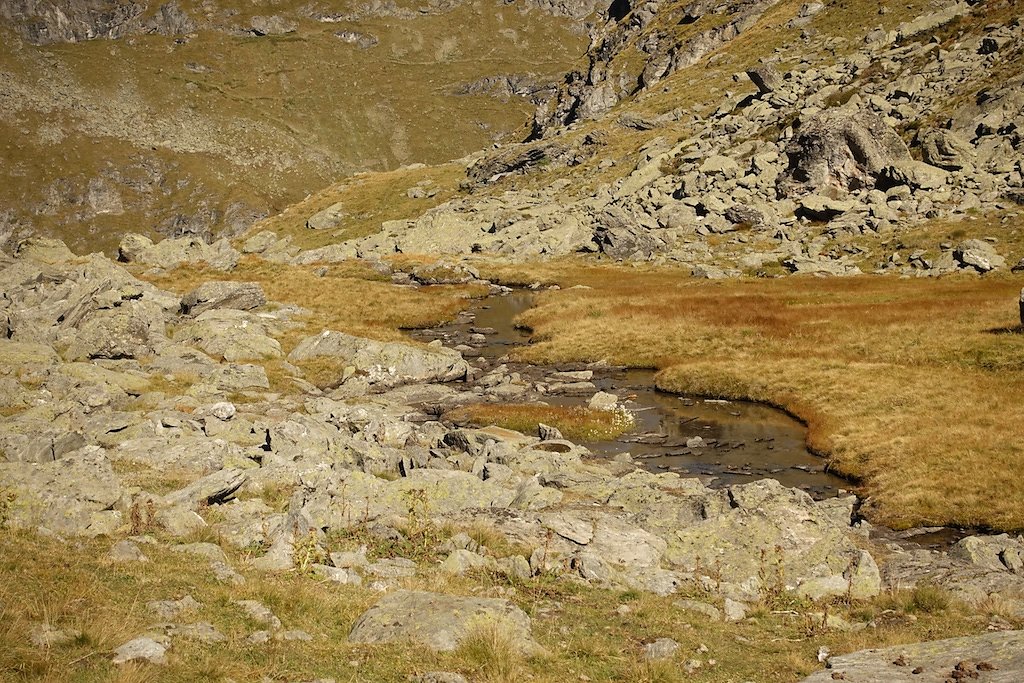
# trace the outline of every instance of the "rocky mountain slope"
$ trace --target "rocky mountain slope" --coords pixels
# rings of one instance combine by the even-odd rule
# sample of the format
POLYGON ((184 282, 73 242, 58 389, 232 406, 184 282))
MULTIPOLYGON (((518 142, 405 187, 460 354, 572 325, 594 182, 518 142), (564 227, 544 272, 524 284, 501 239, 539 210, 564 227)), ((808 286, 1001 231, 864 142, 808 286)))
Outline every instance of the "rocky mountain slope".
POLYGON ((0 0, 3 232, 12 247, 0 260, 0 676, 17 680, 523 681, 1018 680, 1023 676, 1024 548, 1015 501, 1002 501, 1019 463, 1020 330, 997 312, 1022 245, 1024 32, 1014 1, 662 1, 388 2, 257 6, 229 1, 156 5, 100 0, 0 0), (583 417, 630 424, 631 394, 591 392, 617 346, 677 390, 748 394, 807 413, 808 437, 865 462, 884 447, 905 459, 940 445, 1005 440, 991 456, 931 472, 954 504, 937 506, 927 488, 909 486, 912 510, 891 512, 895 469, 851 483, 858 493, 819 500, 770 478, 725 486, 645 467, 628 454, 602 459, 546 423, 522 432, 453 419, 459 411, 523 401, 542 410, 572 388, 589 396, 583 417), (533 311, 539 337, 528 372, 480 352, 496 330, 475 326, 468 301, 558 279, 533 311), (806 285, 806 279, 741 279, 745 292, 698 279, 870 273, 893 276, 965 276, 890 289, 810 288, 803 298, 765 284, 806 285), (876 526, 877 518, 950 522, 956 505, 979 507, 981 523, 1012 533, 876 526), (415 343, 401 332, 457 319, 471 330, 458 346, 415 343), (1009 473, 988 490, 962 474, 975 461, 1009 473), (573 363, 546 366, 538 348, 559 340, 573 363), (565 326, 607 335, 596 343, 566 335, 565 326), (966 291, 980 298, 960 308, 941 304, 966 291), (291 203, 324 182, 340 182, 291 203))
MULTIPOLYGON (((615 259, 678 261, 705 276, 797 272, 840 274, 890 270, 909 275, 938 275, 962 269, 985 272, 1016 263, 1024 184, 1021 162, 1023 27, 1009 3, 983 2, 922 7, 910 15, 887 11, 865 20, 862 7, 785 3, 737 5, 649 3, 599 28, 588 56, 590 70, 573 74, 537 116, 536 141, 483 152, 468 160, 460 195, 418 216, 384 222, 378 233, 348 241, 344 222, 317 240, 325 247, 302 258, 306 260, 398 252, 500 255, 522 259, 590 252, 615 259)), ((304 207, 325 205, 337 190, 330 189, 265 226, 299 238, 304 207)))
POLYGON ((434 163, 460 157, 520 129, 534 105, 530 100, 556 82, 584 49, 588 3, 534 3, 515 7, 499 3, 278 3, 266 8, 238 2, 26 2, 6 0, 0 4, 0 137, 4 162, 0 171, 0 242, 12 244, 28 234, 54 234, 85 250, 112 249, 125 230, 144 231, 151 235, 233 235, 339 177, 361 170, 382 170, 416 162, 434 163), (515 89, 487 87, 512 81, 515 89))

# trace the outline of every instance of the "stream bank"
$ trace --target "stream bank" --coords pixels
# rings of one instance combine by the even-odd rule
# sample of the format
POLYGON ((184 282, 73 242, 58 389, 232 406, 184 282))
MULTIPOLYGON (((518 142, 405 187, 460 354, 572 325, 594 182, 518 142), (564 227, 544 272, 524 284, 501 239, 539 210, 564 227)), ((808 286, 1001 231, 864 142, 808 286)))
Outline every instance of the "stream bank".
POLYGON ((584 407, 598 390, 614 394, 635 418, 635 428, 613 440, 580 442, 597 457, 612 458, 627 453, 640 465, 653 473, 668 471, 698 478, 708 486, 719 488, 767 477, 821 499, 847 492, 851 485, 846 480, 825 471, 825 462, 806 448, 806 426, 783 411, 758 403, 718 400, 667 393, 656 389, 653 369, 631 369, 599 363, 578 363, 549 366, 516 362, 509 357, 516 348, 530 343, 529 332, 515 326, 516 317, 533 305, 533 292, 516 290, 483 298, 448 324, 411 333, 419 341, 439 340, 458 350, 477 368, 466 384, 483 394, 486 401, 515 403, 542 402, 553 406, 584 407))

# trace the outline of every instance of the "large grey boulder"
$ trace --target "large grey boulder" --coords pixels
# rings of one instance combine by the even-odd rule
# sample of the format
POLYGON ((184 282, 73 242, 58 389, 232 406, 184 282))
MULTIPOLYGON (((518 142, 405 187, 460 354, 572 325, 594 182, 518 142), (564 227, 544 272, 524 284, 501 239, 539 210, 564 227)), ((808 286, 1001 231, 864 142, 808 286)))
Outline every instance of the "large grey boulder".
POLYGON ((939 189, 946 185, 949 175, 947 171, 924 162, 910 159, 900 161, 885 168, 880 175, 880 184, 883 188, 905 185, 913 189, 934 190, 939 189))
MULTIPOLYGON (((613 258, 622 259, 633 257, 647 257, 660 246, 660 242, 650 234, 649 228, 641 223, 635 216, 618 206, 608 206, 595 220, 594 241, 601 252, 613 258)), ((652 217, 651 221, 655 227, 657 224, 652 217)))
POLYGON ((716 572, 722 582, 747 586, 752 595, 771 587, 766 581, 813 598, 849 594, 865 598, 878 594, 882 582, 873 558, 857 546, 850 529, 851 501, 816 502, 802 490, 786 488, 776 480, 766 479, 717 491, 709 490, 698 481, 632 473, 619 479, 616 490, 605 502, 634 514, 633 523, 667 541, 662 561, 674 568, 698 573, 716 572))
POLYGON ((875 187, 879 172, 899 161, 910 159, 910 153, 902 138, 878 116, 868 112, 839 109, 826 111, 806 122, 786 146, 785 151, 789 161, 788 169, 780 180, 779 187, 783 194, 790 195, 806 192, 822 192, 830 189, 844 191, 875 187))
POLYGON ((56 239, 41 237, 30 237, 18 243, 14 253, 17 258, 33 261, 44 264, 54 264, 68 261, 74 258, 74 254, 70 250, 62 241, 56 239))
POLYGON ((163 316, 146 306, 134 303, 113 309, 96 311, 85 320, 64 355, 67 360, 72 361, 95 359, 135 359, 153 354, 160 345, 166 343, 163 316))
POLYGON ((522 652, 534 652, 540 648, 532 638, 530 619, 523 611, 504 599, 459 597, 427 592, 401 590, 386 596, 357 619, 348 639, 351 643, 373 644, 390 643, 419 645, 437 651, 452 651, 477 629, 494 628, 511 639, 514 646, 522 652))
POLYGON ((92 536, 111 533, 120 524, 121 514, 114 509, 122 494, 120 484, 104 451, 96 447, 88 447, 50 463, 0 463, 0 486, 13 494, 14 498, 9 511, 9 523, 19 527, 43 527, 60 534, 92 536))
POLYGON ((964 268, 971 268, 981 273, 986 273, 990 271, 1005 267, 1006 263, 1005 258, 998 253, 993 245, 985 241, 976 239, 969 239, 959 244, 954 250, 953 255, 955 260, 964 268))
POLYGON ((283 352, 278 341, 271 336, 274 327, 272 321, 245 311, 226 308, 206 310, 195 319, 176 330, 173 337, 174 341, 194 345, 213 357, 220 357, 229 362, 254 359, 267 359, 281 357, 283 352))
POLYGON ((251 282, 213 281, 204 283, 181 298, 181 312, 186 314, 197 315, 207 310, 224 308, 247 311, 260 307, 266 303, 266 297, 259 284, 251 282))
POLYGON ((318 335, 305 338, 289 355, 289 361, 298 362, 323 357, 334 358, 344 365, 352 367, 358 372, 367 374, 371 383, 383 386, 390 386, 410 382, 454 381, 464 377, 470 367, 458 352, 439 346, 423 346, 394 342, 381 342, 332 331, 325 331, 318 335))
POLYGON ((332 205, 307 218, 306 227, 313 230, 325 230, 332 229, 338 226, 347 216, 344 204, 339 202, 332 205))
POLYGON ((283 35, 295 32, 298 27, 297 23, 293 21, 277 15, 269 16, 255 16, 251 18, 250 25, 253 33, 258 36, 272 36, 283 35))
POLYGON ((950 171, 962 169, 973 165, 976 157, 974 149, 966 140, 955 132, 941 129, 932 129, 922 133, 918 137, 918 144, 921 150, 924 161, 934 166, 950 171))
POLYGON ((168 238, 156 243, 144 236, 129 232, 122 240, 119 246, 119 260, 126 262, 136 262, 165 269, 184 264, 199 265, 203 264, 218 270, 231 270, 237 263, 240 255, 226 239, 218 240, 211 245, 197 237, 168 238))
POLYGON ((804 683, 832 683, 835 679, 852 683, 942 683, 948 680, 977 680, 986 683, 1015 683, 1024 679, 1024 631, 1006 631, 876 649, 864 650, 829 659, 828 668, 804 679, 804 683))

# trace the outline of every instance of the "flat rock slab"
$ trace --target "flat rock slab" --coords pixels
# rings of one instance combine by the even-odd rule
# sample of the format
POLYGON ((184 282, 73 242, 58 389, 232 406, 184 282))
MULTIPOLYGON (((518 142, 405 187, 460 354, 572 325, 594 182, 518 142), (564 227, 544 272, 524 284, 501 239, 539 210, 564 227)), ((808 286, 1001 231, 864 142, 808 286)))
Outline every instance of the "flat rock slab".
POLYGON ((830 683, 834 680, 841 680, 851 683, 942 683, 947 680, 960 680, 962 675, 954 675, 954 670, 979 675, 968 679, 986 683, 1017 683, 1024 680, 1024 631, 1008 631, 898 646, 882 649, 869 649, 830 659, 830 669, 818 672, 805 679, 804 683, 830 683))
POLYGON ((414 643, 439 651, 451 651, 457 648, 460 642, 478 628, 495 626, 512 639, 518 649, 525 651, 536 651, 540 647, 532 640, 530 619, 522 610, 503 599, 471 598, 416 591, 403 590, 387 595, 362 615, 355 623, 349 637, 349 642, 369 644, 390 643, 414 643))

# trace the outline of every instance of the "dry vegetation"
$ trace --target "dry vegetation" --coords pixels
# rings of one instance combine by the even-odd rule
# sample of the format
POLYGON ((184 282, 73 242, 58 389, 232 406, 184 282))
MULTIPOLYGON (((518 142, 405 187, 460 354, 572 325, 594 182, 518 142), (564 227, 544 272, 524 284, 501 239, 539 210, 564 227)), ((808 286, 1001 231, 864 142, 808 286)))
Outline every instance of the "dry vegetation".
POLYGON ((593 289, 565 289, 543 295, 522 320, 534 330, 534 344, 519 353, 524 360, 555 362, 606 360, 614 363, 661 369, 657 384, 667 390, 766 402, 785 408, 809 424, 809 446, 827 457, 832 469, 860 481, 872 519, 891 525, 945 524, 998 529, 1024 529, 1024 482, 1016 474, 1023 461, 1024 341, 1015 306, 1021 282, 1010 277, 904 280, 887 278, 744 280, 719 283, 695 281, 679 270, 549 264, 514 274, 500 266, 488 273, 512 281, 558 281, 563 285, 583 284, 593 289))
MULTIPOLYGON (((66 542, 8 530, 0 532, 0 678, 6 681, 148 681, 305 680, 329 676, 341 681, 402 682, 410 675, 435 670, 460 671, 476 681, 503 683, 525 680, 554 683, 569 680, 616 681, 683 681, 682 662, 694 656, 706 662, 698 675, 702 681, 793 680, 818 668, 815 653, 823 644, 835 652, 977 632, 988 622, 984 615, 972 615, 933 590, 887 595, 868 603, 764 605, 745 622, 734 625, 713 623, 671 605, 679 596, 663 598, 626 591, 601 590, 543 576, 523 582, 484 572, 457 578, 432 572, 405 581, 405 587, 471 595, 509 597, 533 617, 534 633, 545 653, 529 657, 517 654, 505 636, 484 626, 455 653, 438 654, 414 647, 348 645, 346 637, 357 616, 378 598, 373 591, 325 582, 301 571, 276 575, 250 574, 245 586, 222 585, 192 557, 154 546, 142 546, 151 562, 115 565, 102 558, 111 540, 66 542), (208 622, 227 637, 226 642, 208 645, 181 637, 175 638, 165 667, 112 665, 109 651, 141 633, 161 631, 145 604, 150 600, 175 599, 192 594, 202 607, 177 619, 181 623, 208 622), (286 629, 303 629, 313 636, 312 642, 274 641, 262 646, 245 643, 249 634, 265 627, 247 617, 232 601, 258 599, 280 617, 286 629), (673 637, 683 646, 676 661, 653 665, 642 661, 642 645, 660 637, 673 637), (28 643, 28 633, 40 622, 81 634, 65 644, 39 650, 28 643), (824 612, 868 627, 860 632, 844 632, 823 627, 824 612)), ((246 553, 226 549, 233 564, 240 565, 246 553)), ((716 602, 721 596, 693 593, 695 597, 716 602)))
POLYGON ((541 423, 557 428, 566 439, 577 441, 593 441, 612 440, 633 428, 633 423, 628 414, 618 411, 595 410, 580 406, 555 406, 539 404, 474 404, 450 411, 443 417, 458 424, 470 423, 479 426, 493 425, 527 434, 536 434, 541 423))
POLYGON ((352 261, 330 266, 295 266, 273 263, 254 257, 246 257, 230 272, 217 271, 203 266, 185 266, 157 275, 138 273, 158 287, 184 294, 205 281, 224 280, 260 283, 269 301, 299 306, 306 311, 295 318, 300 324, 286 333, 280 340, 286 354, 303 338, 327 329, 386 341, 405 340, 400 330, 435 326, 449 319, 467 306, 469 299, 486 294, 486 289, 478 286, 447 286, 404 288, 392 286, 390 279, 363 262, 352 261))

